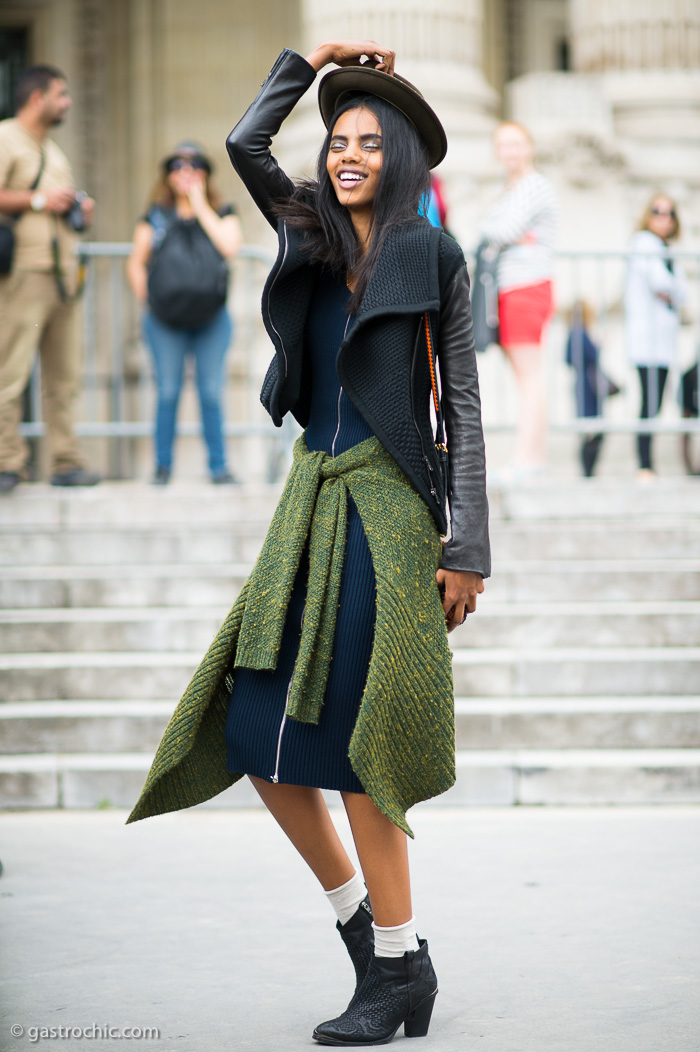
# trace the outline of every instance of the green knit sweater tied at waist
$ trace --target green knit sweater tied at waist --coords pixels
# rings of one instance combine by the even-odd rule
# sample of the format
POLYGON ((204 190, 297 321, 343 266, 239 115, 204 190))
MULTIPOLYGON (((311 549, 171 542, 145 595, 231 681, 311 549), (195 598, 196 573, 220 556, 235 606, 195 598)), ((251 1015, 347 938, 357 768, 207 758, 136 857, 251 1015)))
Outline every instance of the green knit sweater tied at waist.
POLYGON ((197 804, 222 791, 242 775, 226 771, 225 723, 234 668, 276 669, 287 609, 303 553, 308 546, 309 567, 306 602, 301 638, 286 708, 288 717, 315 725, 320 718, 332 654, 346 539, 348 494, 357 507, 372 557, 378 591, 375 633, 365 689, 349 748, 350 763, 369 796, 391 820, 410 834, 404 813, 412 804, 445 791, 454 781, 454 726, 451 657, 435 578, 442 546, 430 512, 393 459, 374 437, 333 458, 322 451, 309 452, 303 435, 295 443, 293 465, 255 567, 180 702, 163 737, 142 793, 128 821, 197 804))
POLYGON ((303 435, 295 444, 292 471, 274 516, 263 548, 250 578, 235 660, 235 667, 275 670, 277 664, 287 609, 303 553, 308 543, 309 574, 300 645, 287 702, 286 715, 303 722, 318 724, 331 660, 347 532, 347 493, 359 487, 365 489, 379 482, 379 473, 390 471, 394 463, 376 439, 369 439, 335 458, 322 451, 308 452, 303 435))

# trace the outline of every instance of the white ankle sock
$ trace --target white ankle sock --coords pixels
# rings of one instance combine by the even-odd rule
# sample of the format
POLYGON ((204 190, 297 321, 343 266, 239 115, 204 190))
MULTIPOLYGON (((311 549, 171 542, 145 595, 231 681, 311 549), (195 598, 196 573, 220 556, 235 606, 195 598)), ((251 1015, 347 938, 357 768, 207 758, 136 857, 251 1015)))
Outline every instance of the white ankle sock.
POLYGON ((337 915, 341 925, 346 924, 356 912, 359 905, 367 894, 366 886, 357 871, 352 878, 338 888, 323 892, 329 900, 337 915))
POLYGON ((416 933, 415 918, 412 917, 408 922, 394 927, 380 927, 373 922, 372 926, 374 930, 375 944, 374 952, 376 956, 385 957, 402 957, 405 952, 420 949, 416 933))

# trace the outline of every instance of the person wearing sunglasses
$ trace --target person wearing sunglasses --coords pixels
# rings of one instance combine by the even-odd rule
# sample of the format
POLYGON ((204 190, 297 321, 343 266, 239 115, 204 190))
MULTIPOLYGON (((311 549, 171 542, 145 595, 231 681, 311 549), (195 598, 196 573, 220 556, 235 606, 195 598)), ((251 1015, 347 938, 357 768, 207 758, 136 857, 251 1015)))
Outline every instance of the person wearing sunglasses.
POLYGON ((154 361, 157 389, 154 485, 167 485, 171 476, 178 404, 183 385, 187 356, 193 356, 210 476, 215 484, 231 484, 237 481, 227 466, 224 438, 222 402, 225 356, 232 339, 233 325, 226 308, 228 288, 228 263, 236 254, 242 242, 241 226, 232 206, 224 204, 211 181, 212 163, 196 143, 185 141, 164 159, 145 214, 137 224, 126 272, 135 297, 144 308, 143 334, 154 361))
MULTIPOLYGON (((681 307, 687 295, 687 283, 680 265, 669 255, 669 245, 679 237, 681 228, 676 205, 666 194, 658 193, 651 198, 644 211, 637 230, 630 242, 624 295, 626 344, 629 361, 638 369, 642 394, 640 418, 645 420, 657 416, 660 411, 669 370, 674 362, 681 307)), ((654 477, 651 434, 639 433, 637 439, 640 481, 648 481, 654 477)))

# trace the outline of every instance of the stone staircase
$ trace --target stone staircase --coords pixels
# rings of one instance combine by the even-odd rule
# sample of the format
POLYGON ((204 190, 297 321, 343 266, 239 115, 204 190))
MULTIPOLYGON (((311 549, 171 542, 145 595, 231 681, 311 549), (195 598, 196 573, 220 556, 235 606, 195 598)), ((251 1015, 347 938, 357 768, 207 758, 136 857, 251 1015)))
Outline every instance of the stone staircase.
MULTIPOLYGON (((457 710, 458 782, 438 803, 503 804, 598 804, 700 801, 700 482, 676 477, 643 488, 628 479, 540 480, 526 487, 491 490, 493 574, 477 611, 453 636, 457 710)), ((0 504, 0 806, 15 808, 129 806, 135 801, 169 714, 241 586, 260 545, 279 490, 255 485, 225 492, 202 483, 176 483, 161 491, 141 483, 106 483, 93 490, 63 492, 43 485, 22 486, 0 504)), ((243 783, 217 798, 211 806, 247 806, 258 799, 243 783)))

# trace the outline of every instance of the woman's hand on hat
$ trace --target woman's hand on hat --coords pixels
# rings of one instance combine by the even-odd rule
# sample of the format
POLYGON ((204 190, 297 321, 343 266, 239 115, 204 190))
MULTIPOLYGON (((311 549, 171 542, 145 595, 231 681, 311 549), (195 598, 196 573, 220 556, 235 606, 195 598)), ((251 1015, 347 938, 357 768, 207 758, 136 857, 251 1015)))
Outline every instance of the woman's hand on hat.
POLYGON ((340 66, 359 65, 363 57, 377 63, 375 69, 393 75, 395 60, 395 52, 371 40, 358 41, 350 40, 327 41, 319 45, 305 60, 318 72, 330 62, 340 66))
POLYGON ((440 568, 436 574, 436 580, 439 588, 445 587, 442 602, 448 634, 463 623, 468 613, 473 613, 476 609, 477 596, 484 591, 484 581, 479 573, 468 571, 458 571, 440 568))

